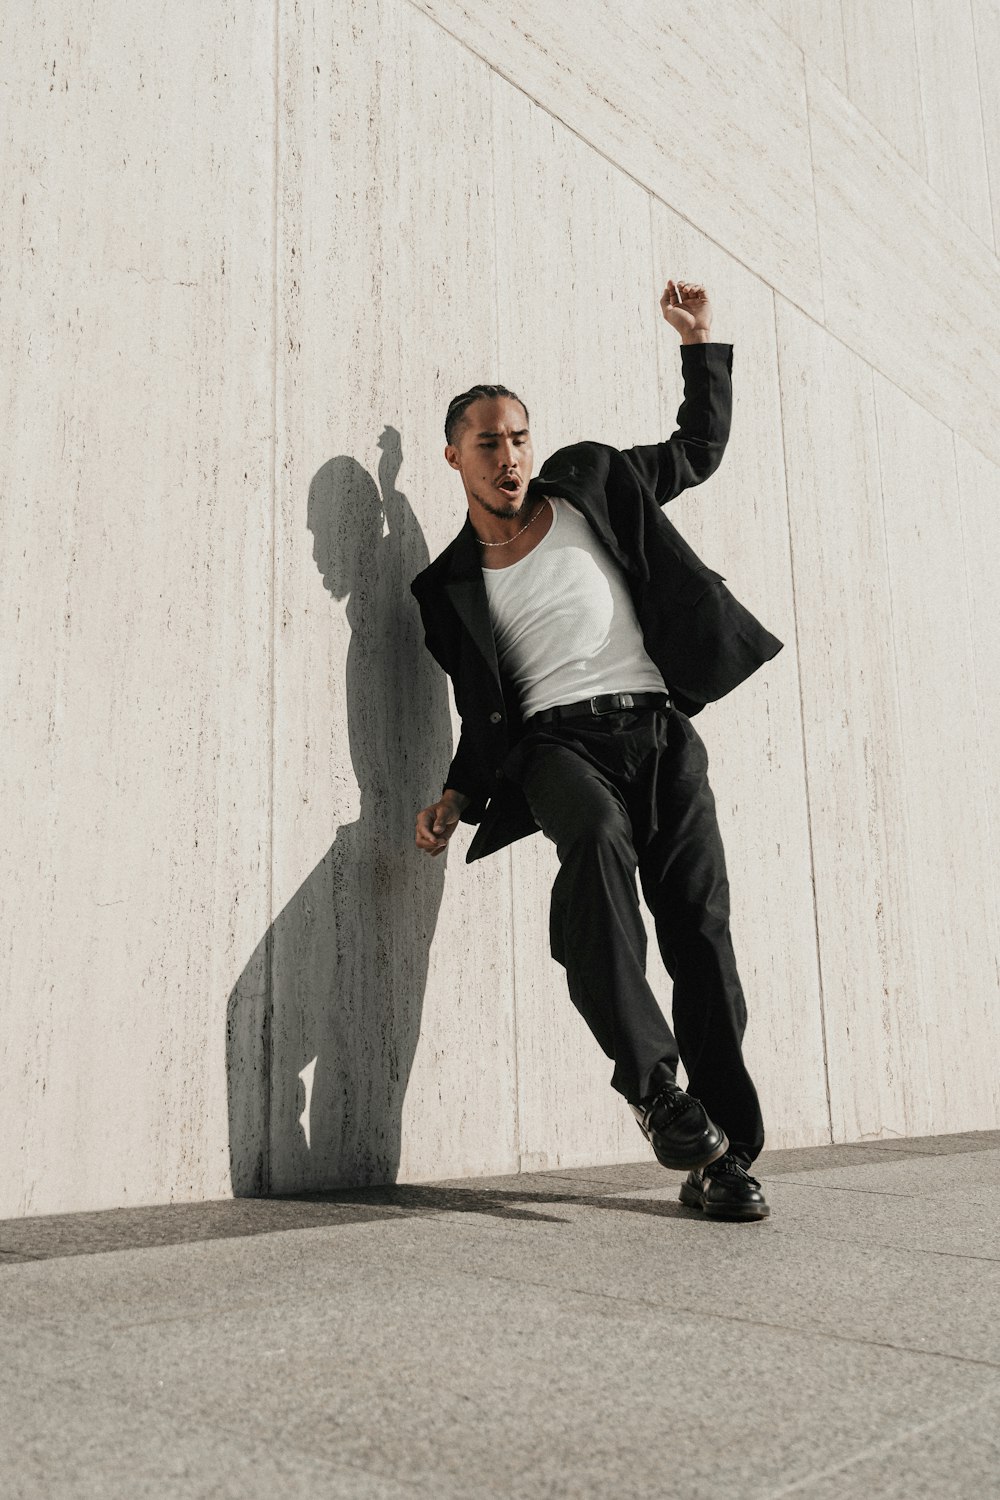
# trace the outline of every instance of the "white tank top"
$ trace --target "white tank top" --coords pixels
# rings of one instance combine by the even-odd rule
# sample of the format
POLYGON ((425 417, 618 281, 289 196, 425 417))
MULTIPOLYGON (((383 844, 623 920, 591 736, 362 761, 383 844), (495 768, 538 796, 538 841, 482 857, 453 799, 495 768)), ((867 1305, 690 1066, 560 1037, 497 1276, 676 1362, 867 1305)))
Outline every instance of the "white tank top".
POLYGON ((598 538, 581 512, 563 497, 547 497, 553 512, 550 528, 532 551, 515 563, 500 569, 482 568, 499 662, 516 685, 524 719, 544 708, 573 702, 601 693, 667 691, 662 676, 647 652, 623 571, 598 538))

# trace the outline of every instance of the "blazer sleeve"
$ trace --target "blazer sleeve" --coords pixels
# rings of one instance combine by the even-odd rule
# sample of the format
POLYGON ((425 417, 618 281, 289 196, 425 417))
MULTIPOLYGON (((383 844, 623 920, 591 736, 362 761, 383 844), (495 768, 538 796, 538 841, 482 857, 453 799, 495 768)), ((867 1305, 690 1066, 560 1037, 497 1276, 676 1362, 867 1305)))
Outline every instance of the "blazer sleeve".
MULTIPOLYGON (((463 728, 441 789, 442 793, 449 788, 459 791, 470 799, 461 814, 461 821, 473 824, 481 822, 491 790, 481 787, 481 773, 478 769, 478 758, 463 728)), ((444 633, 440 629, 431 609, 425 602, 422 593, 411 585, 411 591, 418 601, 424 633, 424 644, 449 678, 454 693, 454 678, 452 674, 452 659, 444 633)))
POLYGON ((677 428, 666 441, 620 450, 640 481, 662 507, 685 489, 704 482, 719 466, 729 437, 732 412, 732 345, 725 343, 680 344, 684 394, 676 416, 677 428))
POLYGON ((460 820, 472 824, 479 824, 485 812, 490 793, 482 788, 477 768, 478 758, 473 751, 467 734, 463 729, 459 737, 459 741, 442 787, 442 793, 449 788, 459 791, 470 799, 460 815, 460 820))

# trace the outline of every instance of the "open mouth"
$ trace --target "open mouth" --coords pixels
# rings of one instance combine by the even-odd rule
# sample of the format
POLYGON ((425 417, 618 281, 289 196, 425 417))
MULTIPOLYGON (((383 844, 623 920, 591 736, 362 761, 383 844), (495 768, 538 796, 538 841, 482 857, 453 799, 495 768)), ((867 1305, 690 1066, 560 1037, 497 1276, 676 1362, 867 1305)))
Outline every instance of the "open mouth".
POLYGON ((509 478, 499 482, 499 487, 510 493, 515 493, 521 488, 519 479, 513 478, 509 478))

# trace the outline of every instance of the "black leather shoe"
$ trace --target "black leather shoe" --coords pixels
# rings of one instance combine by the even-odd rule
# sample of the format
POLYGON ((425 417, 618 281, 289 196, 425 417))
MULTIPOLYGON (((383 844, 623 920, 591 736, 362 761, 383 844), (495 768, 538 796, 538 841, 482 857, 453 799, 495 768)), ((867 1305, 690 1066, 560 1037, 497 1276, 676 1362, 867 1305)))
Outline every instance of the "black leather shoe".
POLYGON ((765 1200, 759 1181, 748 1173, 741 1163, 728 1152, 704 1169, 691 1171, 679 1190, 679 1199, 684 1204, 702 1209, 706 1216, 726 1219, 741 1220, 762 1219, 769 1215, 770 1209, 765 1200))
POLYGON ((675 1080, 662 1085, 657 1092, 629 1106, 650 1143, 661 1166, 681 1171, 704 1167, 722 1156, 728 1150, 729 1142, 725 1134, 709 1117, 698 1099, 684 1092, 675 1080))

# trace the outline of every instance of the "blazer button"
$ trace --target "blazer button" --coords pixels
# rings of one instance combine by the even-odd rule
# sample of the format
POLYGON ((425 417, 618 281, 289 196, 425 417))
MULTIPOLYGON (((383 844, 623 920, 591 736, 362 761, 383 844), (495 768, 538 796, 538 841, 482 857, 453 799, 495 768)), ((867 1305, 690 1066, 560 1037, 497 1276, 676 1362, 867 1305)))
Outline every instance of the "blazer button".
POLYGON ((490 722, 495 724, 500 722, 502 719, 502 713, 498 711, 495 711, 490 714, 490 722))
POLYGON ((502 779, 503 773, 501 769, 497 768, 495 772, 495 778, 498 780, 502 779))

